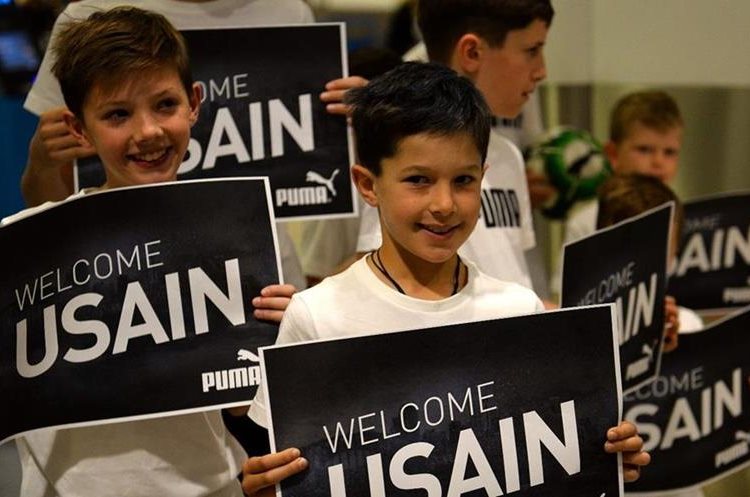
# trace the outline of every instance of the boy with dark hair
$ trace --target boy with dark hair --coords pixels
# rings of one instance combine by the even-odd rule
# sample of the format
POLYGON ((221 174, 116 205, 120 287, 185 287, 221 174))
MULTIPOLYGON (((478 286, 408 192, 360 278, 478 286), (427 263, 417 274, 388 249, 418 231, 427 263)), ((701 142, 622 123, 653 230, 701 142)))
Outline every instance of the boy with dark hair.
MULTIPOLYGON (((485 275, 470 261, 458 256, 457 250, 469 236, 478 219, 481 206, 480 184, 484 172, 491 122, 491 114, 481 95, 471 82, 447 68, 431 64, 406 63, 348 94, 360 163, 352 167, 353 180, 365 202, 378 208, 382 241, 381 246, 340 273, 293 297, 282 321, 277 344, 376 332, 384 333, 520 315, 542 311, 542 303, 531 290, 515 283, 501 281, 485 275)), ((649 456, 641 451, 642 443, 631 423, 623 422, 620 426, 608 430, 607 452, 623 452, 624 474, 627 481, 637 478, 640 466, 648 463, 649 456)), ((260 426, 267 424, 262 392, 257 395, 249 414, 260 426)), ((245 466, 245 478, 257 477, 250 467, 252 459, 245 466)))
MULTIPOLYGON (((537 86, 546 76, 543 48, 554 13, 549 0, 430 0, 418 2, 418 22, 431 58, 470 80, 483 95, 493 116, 500 118, 516 118, 537 86)), ((488 168, 482 182, 481 195, 481 218, 471 236, 461 250, 461 255, 474 260, 482 271, 491 276, 531 287, 531 280, 524 253, 535 245, 530 202, 523 160, 518 148, 496 131, 491 131, 487 155, 488 168)), ((376 212, 367 208, 362 215, 358 251, 364 253, 377 247, 381 242, 376 212)), ((329 102, 340 100, 345 89, 365 83, 360 79, 353 77, 331 82, 322 97, 329 102)))
MULTIPOLYGON (((106 175, 105 189, 175 180, 177 170, 187 149, 191 126, 197 119, 200 101, 200 88, 192 83, 183 37, 161 15, 133 8, 118 8, 94 13, 88 19, 67 24, 53 40, 57 60, 53 70, 60 81, 69 110, 62 116, 71 133, 82 145, 94 148, 102 159, 106 175)), ((23 471, 21 496, 149 496, 242 497, 242 492, 237 479, 245 453, 224 427, 219 410, 163 418, 68 429, 35 431, 19 439, 18 444, 23 471)), ((294 288, 289 285, 270 285, 254 301, 256 318, 279 320, 294 288)), ((49 202, 3 220, 4 224, 54 206, 49 202)))
MULTIPOLYGON (((597 229, 605 228, 671 201, 675 204, 670 244, 670 261, 676 256, 684 216, 682 204, 674 192, 664 183, 655 177, 637 173, 633 174, 616 174, 611 177, 598 189, 598 206, 597 229)), ((674 298, 668 296, 667 309, 671 306, 678 317, 679 329, 673 328, 665 334, 665 350, 676 348, 678 339, 678 333, 691 333, 701 331, 704 327, 702 319, 690 309, 676 305, 674 298)), ((699 488, 662 494, 665 497, 703 497, 704 493, 699 488)))

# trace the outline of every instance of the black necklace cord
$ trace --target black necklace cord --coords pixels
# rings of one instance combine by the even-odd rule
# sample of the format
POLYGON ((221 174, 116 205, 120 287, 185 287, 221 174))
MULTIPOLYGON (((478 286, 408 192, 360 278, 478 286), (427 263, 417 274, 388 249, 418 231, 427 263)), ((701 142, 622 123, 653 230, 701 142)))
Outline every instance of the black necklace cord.
MULTIPOLYGON (((371 252, 370 257, 374 265, 388 280, 400 294, 407 295, 403 289, 389 273, 382 262, 382 260, 379 252, 380 248, 371 252)), ((460 256, 457 255, 457 261, 453 275, 453 287, 451 296, 456 295, 458 292, 460 282, 459 281, 460 271, 462 262, 461 261, 460 256)))

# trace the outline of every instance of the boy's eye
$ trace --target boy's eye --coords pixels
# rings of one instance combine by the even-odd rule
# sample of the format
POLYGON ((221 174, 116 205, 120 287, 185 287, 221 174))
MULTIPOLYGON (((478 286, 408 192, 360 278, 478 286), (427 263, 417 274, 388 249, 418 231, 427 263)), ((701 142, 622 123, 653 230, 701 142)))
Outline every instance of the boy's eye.
POLYGON ((124 109, 114 109, 105 113, 104 118, 105 120, 113 122, 121 122, 125 120, 128 116, 128 112, 124 109))
POLYGON ((455 180, 455 183, 459 185, 468 185, 474 182, 477 179, 473 176, 469 175, 460 175, 462 176, 458 176, 455 180))
POLYGON ((429 178, 425 176, 421 175, 412 175, 405 178, 404 181, 409 183, 422 185, 420 184, 428 184, 429 182, 429 178))
POLYGON ((158 106, 159 109, 171 109, 175 107, 178 103, 177 99, 171 98, 166 98, 159 101, 158 106))

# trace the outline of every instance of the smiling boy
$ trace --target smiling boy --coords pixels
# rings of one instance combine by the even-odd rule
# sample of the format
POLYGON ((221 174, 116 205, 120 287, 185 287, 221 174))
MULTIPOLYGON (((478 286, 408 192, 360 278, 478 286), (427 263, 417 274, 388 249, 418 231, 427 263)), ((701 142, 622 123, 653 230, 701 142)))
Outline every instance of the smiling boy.
MULTIPOLYGON (((72 134, 82 145, 94 148, 102 159, 106 175, 105 189, 175 180, 177 170, 187 149, 191 127, 198 115, 200 94, 190 75, 188 58, 183 39, 163 16, 134 8, 119 8, 93 14, 88 19, 67 24, 53 41, 57 58, 54 70, 60 82, 67 106, 64 119, 72 134)), ((68 429, 35 431, 19 438, 18 445, 23 472, 21 495, 26 497, 54 495, 61 497, 75 496, 120 497, 124 495, 143 497, 242 497, 237 477, 245 452, 225 428, 219 410, 163 418, 68 429)), ((290 285, 272 285, 263 289, 262 296, 253 301, 257 318, 278 320, 294 290, 290 285)), ((3 220, 4 224, 51 207, 54 203, 50 202, 3 220)))
MULTIPOLYGON (((338 275, 324 279, 321 283, 294 296, 283 317, 277 343, 282 343, 425 328, 534 313, 544 308, 532 290, 515 283, 497 280, 482 273, 472 261, 461 258, 456 252, 469 236, 478 219, 481 206, 481 186, 491 124, 491 112, 473 83, 447 68, 432 64, 406 63, 346 95, 352 107, 352 122, 360 162, 352 167, 352 176, 365 203, 378 208, 382 245, 338 275)), ((632 424, 626 422, 609 430, 605 451, 623 453, 625 480, 636 479, 641 465, 648 464, 648 454, 641 452, 642 443, 632 424)), ((251 495, 265 472, 250 458, 243 469, 245 492, 251 495)), ((266 426, 266 413, 260 390, 248 414, 259 425, 266 426)), ((298 449, 287 449, 296 457, 298 449)))

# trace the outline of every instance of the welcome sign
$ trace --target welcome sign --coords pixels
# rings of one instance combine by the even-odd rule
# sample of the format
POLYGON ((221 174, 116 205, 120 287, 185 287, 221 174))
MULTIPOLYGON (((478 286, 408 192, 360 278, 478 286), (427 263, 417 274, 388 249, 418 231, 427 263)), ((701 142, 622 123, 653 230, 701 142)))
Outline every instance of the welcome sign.
POLYGON ((700 199, 685 203, 685 216, 679 253, 670 278, 669 291, 680 304, 695 310, 720 311, 750 305, 750 192, 739 192, 700 199))
POLYGON ((646 495, 652 495, 703 485, 750 465, 750 349, 750 307, 698 333, 681 335, 678 348, 664 357, 660 376, 653 382, 625 396, 625 418, 637 425, 644 440, 644 449, 652 454, 652 462, 639 480, 628 485, 628 491, 646 495))
POLYGON ((667 254, 673 205, 669 203, 611 227, 599 231, 588 237, 565 246, 563 257, 563 277, 561 303, 562 307, 570 307, 611 302, 615 304, 619 334, 623 387, 626 392, 654 379, 659 371, 663 341, 667 254))
POLYGON ((12 409, 0 410, 0 440, 40 427, 75 425, 117 419, 152 416, 242 403, 252 399, 260 380, 257 347, 274 343, 278 326, 253 319, 250 301, 264 287, 280 280, 273 217, 268 204, 268 188, 266 179, 234 179, 184 182, 119 189, 82 196, 0 228, 1 279, 0 286, 0 394, 5 404, 21 398, 12 409))
MULTIPOLYGON (((266 176, 270 178, 272 205, 278 219, 346 217, 356 215, 355 192, 349 177, 349 167, 353 159, 345 117, 327 113, 319 97, 326 82, 347 75, 344 25, 339 23, 227 29, 186 30, 182 32, 188 44, 194 78, 202 89, 203 99, 198 120, 193 128, 187 155, 178 172, 178 179, 189 179, 240 176, 266 176)), ((79 163, 76 187, 98 186, 105 180, 99 159, 79 163)))
POLYGON ((282 496, 412 496, 415 492, 432 496, 485 495, 557 496, 562 495, 622 495, 620 457, 603 452, 607 429, 618 424, 620 412, 619 368, 612 306, 598 306, 507 319, 461 324, 430 329, 261 348, 273 450, 296 446, 311 463, 306 471, 280 483, 282 496))

